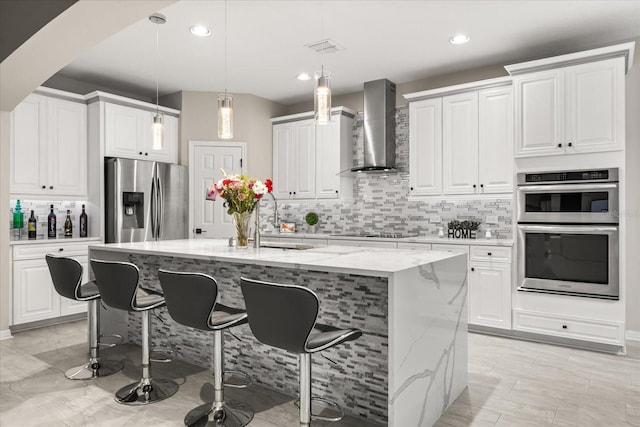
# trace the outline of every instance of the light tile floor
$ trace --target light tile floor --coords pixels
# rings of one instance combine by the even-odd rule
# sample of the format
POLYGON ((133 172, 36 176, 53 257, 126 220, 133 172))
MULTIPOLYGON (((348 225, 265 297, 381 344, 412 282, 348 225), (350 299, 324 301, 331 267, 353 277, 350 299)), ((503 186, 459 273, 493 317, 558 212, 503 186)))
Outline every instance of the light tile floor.
MULTIPOLYGON (((627 356, 620 356, 477 334, 469 334, 469 386, 440 419, 435 426, 570 426, 591 427, 640 426, 640 342, 631 343, 627 356)), ((64 370, 84 362, 86 351, 86 322, 81 321, 18 333, 12 339, 0 341, 0 426, 180 426, 186 411, 212 398, 211 374, 204 369, 176 361, 169 364, 154 364, 154 376, 175 379, 180 385, 180 391, 170 399, 144 407, 132 407, 116 404, 112 392, 140 376, 139 348, 128 344, 103 351, 102 355, 125 361, 125 371, 94 381, 70 381, 63 376, 64 370)), ((259 427, 297 426, 297 411, 290 397, 253 385, 245 390, 227 389, 227 398, 244 401, 254 408, 256 415, 250 426, 259 427)), ((363 427, 371 424, 347 417, 340 423, 313 423, 318 426, 363 427)))

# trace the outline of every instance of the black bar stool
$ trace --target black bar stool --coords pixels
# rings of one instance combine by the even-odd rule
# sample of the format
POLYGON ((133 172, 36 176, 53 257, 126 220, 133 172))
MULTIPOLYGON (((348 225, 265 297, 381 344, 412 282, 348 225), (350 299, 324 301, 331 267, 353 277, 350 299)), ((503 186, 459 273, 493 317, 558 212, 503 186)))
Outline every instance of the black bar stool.
POLYGON ((239 427, 247 425, 253 418, 253 411, 245 404, 238 402, 225 402, 224 395, 224 365, 223 330, 247 323, 247 315, 244 311, 217 303, 218 293, 217 281, 209 275, 198 273, 173 272, 160 269, 158 275, 165 298, 169 313, 175 321, 186 326, 206 331, 213 331, 214 347, 214 401, 197 407, 190 411, 185 417, 184 421, 186 426, 212 426, 239 427))
POLYGON ((100 359, 99 354, 99 326, 98 303, 100 299, 100 294, 96 284, 92 281, 82 284, 83 267, 77 260, 65 257, 60 257, 49 254, 45 256, 54 287, 60 296, 78 301, 86 301, 88 305, 87 317, 88 321, 89 357, 89 361, 83 365, 66 370, 65 376, 69 379, 78 380, 91 379, 110 375, 119 371, 123 368, 123 364, 119 362, 100 359))
POLYGON ((342 412, 335 403, 317 399, 340 410, 340 416, 332 418, 316 416, 311 413, 311 354, 327 349, 341 343, 357 339, 362 335, 362 331, 355 328, 343 329, 316 323, 319 310, 319 301, 317 295, 311 290, 301 286, 280 284, 241 278, 241 288, 245 301, 249 325, 254 336, 262 343, 299 354, 300 410, 300 426, 309 426, 312 418, 330 421, 337 421, 343 418, 342 412))
POLYGON ((162 295, 151 290, 144 289, 139 286, 139 269, 133 263, 114 261, 106 261, 91 259, 91 264, 102 299, 108 306, 125 311, 142 313, 142 377, 140 381, 126 386, 116 392, 115 399, 119 403, 131 405, 139 405, 153 403, 166 399, 177 392, 178 386, 176 382, 168 379, 152 379, 151 375, 150 354, 150 310, 164 306, 166 301, 162 295))

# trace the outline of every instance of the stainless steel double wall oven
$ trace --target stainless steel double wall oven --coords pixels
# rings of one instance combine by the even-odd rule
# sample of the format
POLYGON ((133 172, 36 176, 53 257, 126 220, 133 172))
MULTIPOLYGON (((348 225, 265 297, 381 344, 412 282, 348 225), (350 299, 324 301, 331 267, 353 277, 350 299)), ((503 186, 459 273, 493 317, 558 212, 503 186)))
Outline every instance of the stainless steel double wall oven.
POLYGON ((608 299, 619 299, 619 269, 618 168, 554 172, 519 173, 517 199, 518 219, 518 269, 519 291, 541 292, 608 299))

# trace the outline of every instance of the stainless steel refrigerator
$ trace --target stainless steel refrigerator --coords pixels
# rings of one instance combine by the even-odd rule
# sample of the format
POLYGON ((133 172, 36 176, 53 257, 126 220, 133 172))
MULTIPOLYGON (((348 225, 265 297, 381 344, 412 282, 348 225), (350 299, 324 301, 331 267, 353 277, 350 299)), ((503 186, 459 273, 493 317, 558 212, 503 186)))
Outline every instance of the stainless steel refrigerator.
POLYGON ((117 158, 106 158, 105 163, 105 211, 106 243, 112 243, 180 239, 187 238, 188 220, 187 212, 188 200, 188 182, 187 167, 157 162, 117 158))

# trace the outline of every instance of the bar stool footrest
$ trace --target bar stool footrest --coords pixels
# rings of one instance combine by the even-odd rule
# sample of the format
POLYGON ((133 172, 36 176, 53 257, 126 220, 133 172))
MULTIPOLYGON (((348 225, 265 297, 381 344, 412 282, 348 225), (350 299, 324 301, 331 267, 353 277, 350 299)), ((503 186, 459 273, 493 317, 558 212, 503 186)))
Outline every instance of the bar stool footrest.
POLYGON ((150 358, 149 358, 151 362, 160 363, 168 363, 173 361, 174 360, 172 359, 176 357, 176 353, 175 350, 170 349, 166 349, 158 348, 160 349, 155 349, 150 352, 150 358), (152 355, 155 352, 157 357, 161 352, 163 354, 162 355, 166 354, 170 356, 170 357, 159 358, 152 355))
POLYGON ((118 334, 103 334, 99 335, 99 341, 98 345, 101 347, 105 347, 110 348, 114 347, 123 343, 124 340, 122 336, 118 334), (117 340, 116 342, 112 343, 104 343, 100 340, 103 338, 116 338, 117 340))
POLYGON ((224 373, 224 380, 225 378, 224 386, 241 389, 245 388, 251 385, 253 382, 250 376, 244 372, 240 371, 232 370, 226 370, 224 373), (236 382, 228 382, 229 376, 234 377, 239 377, 239 380, 236 382))
MULTIPOLYGON (((312 408, 311 406, 312 411, 311 416, 312 420, 316 420, 334 422, 342 420, 344 417, 344 412, 340 406, 336 403, 319 397, 311 397, 312 408), (340 415, 334 416, 324 416, 317 414, 313 413, 313 402, 321 402, 327 409, 331 409, 337 412, 340 415)), ((293 404, 300 410, 300 400, 296 399, 293 404)))

